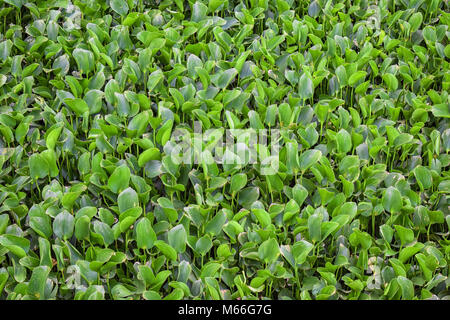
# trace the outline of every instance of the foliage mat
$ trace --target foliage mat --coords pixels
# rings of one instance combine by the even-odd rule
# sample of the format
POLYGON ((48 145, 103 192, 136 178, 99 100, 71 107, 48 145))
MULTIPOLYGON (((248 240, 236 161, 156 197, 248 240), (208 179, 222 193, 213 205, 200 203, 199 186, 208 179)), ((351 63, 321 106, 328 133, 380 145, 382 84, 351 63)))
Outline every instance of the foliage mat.
POLYGON ((0 299, 291 299, 295 300, 402 299, 449 299, 449 210, 450 118, 449 103, 450 12, 448 0, 243 0, 1 0, 0 9, 0 299), (173 133, 183 129, 198 148, 189 149, 200 161, 176 162, 173 157, 179 147, 173 133), (211 132, 238 132, 232 147, 224 149, 214 134, 198 135, 195 128, 211 132), (269 143, 250 143, 251 130, 263 132, 269 143), (278 167, 271 173, 265 172, 267 162, 278 167), (258 161, 249 161, 251 148, 258 161))

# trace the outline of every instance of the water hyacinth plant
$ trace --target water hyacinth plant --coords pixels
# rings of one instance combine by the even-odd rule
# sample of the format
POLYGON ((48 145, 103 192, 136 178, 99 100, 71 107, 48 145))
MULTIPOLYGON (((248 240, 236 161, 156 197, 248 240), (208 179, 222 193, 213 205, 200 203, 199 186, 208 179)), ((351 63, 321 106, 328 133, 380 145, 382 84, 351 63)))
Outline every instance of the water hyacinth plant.
POLYGON ((9 300, 32 299, 143 299, 150 300, 233 299, 334 300, 449 299, 450 94, 450 13, 448 1, 430 0, 242 0, 1 0, 0 9, 0 298, 9 300))

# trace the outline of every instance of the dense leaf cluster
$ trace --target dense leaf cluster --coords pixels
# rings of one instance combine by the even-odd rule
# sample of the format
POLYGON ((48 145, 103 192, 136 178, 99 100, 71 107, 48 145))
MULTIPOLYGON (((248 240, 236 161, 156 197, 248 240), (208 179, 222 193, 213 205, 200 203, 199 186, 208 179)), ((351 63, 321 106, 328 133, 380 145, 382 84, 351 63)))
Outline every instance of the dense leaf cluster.
MULTIPOLYGON (((450 19, 448 1, 430 0, 243 0, 2 0, 0 6, 0 298, 6 299, 449 299, 450 155, 449 97, 450 19), (203 131, 214 128, 237 129, 281 129, 278 172, 263 175, 261 163, 222 164, 211 161, 211 138, 200 140, 204 160, 197 164, 174 162, 170 156, 171 135, 178 127, 194 133, 194 122, 200 122, 203 131)), ((271 148, 258 145, 258 157, 262 160, 271 148)), ((236 139, 245 144, 249 138, 243 134, 236 139)), ((238 157, 230 151, 224 158, 238 157)))

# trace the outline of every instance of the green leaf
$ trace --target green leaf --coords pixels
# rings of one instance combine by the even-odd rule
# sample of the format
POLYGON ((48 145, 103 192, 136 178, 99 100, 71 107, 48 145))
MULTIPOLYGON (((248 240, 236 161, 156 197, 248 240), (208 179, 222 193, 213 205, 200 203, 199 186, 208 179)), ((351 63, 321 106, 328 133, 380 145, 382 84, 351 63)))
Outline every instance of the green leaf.
POLYGON ((153 91, 159 84, 164 78, 164 76, 161 70, 159 69, 153 72, 152 72, 148 78, 147 84, 147 88, 149 92, 153 91))
POLYGON ((294 200, 296 201, 299 207, 301 206, 306 199, 308 195, 308 192, 306 188, 299 184, 297 184, 292 188, 292 192, 294 200))
POLYGON ((199 22, 204 19, 208 11, 208 7, 201 2, 197 1, 196 1, 193 6, 192 9, 192 13, 191 20, 195 22, 199 22))
POLYGON ((83 216, 79 218, 78 218, 75 223, 75 235, 78 240, 85 240, 89 239, 90 229, 89 231, 90 223, 90 218, 87 216, 83 216))
POLYGON ((222 230, 222 228, 225 223, 227 219, 223 211, 220 211, 206 224, 205 228, 205 232, 214 235, 218 235, 222 230))
POLYGON ((195 245, 195 251, 201 255, 202 256, 203 256, 210 251, 213 245, 211 239, 207 236, 206 235, 198 239, 195 245))
POLYGON ((401 241, 402 246, 404 246, 410 243, 414 240, 414 233, 413 231, 409 229, 399 225, 396 225, 394 226, 401 241))
POLYGON ((450 106, 446 103, 442 103, 444 104, 433 105, 431 110, 433 114, 435 117, 450 118, 450 106))
POLYGON ((64 210, 56 216, 55 220, 53 222, 53 230, 55 235, 60 238, 65 240, 70 238, 72 235, 74 231, 75 223, 74 218, 70 213, 65 210, 64 210))
POLYGON ((287 161, 286 166, 288 170, 288 173, 293 174, 297 173, 299 169, 298 143, 294 142, 287 142, 286 145, 286 159, 287 161))
POLYGON ((230 192, 233 194, 237 193, 239 191, 243 188, 244 188, 247 183, 247 175, 244 173, 238 173, 240 174, 233 175, 231 179, 230 188, 230 192))
POLYGON ((25 257, 30 247, 30 242, 27 238, 20 237, 13 235, 7 234, 5 234, 0 236, 0 245, 4 246, 7 249, 12 253, 18 257, 21 258, 25 257))
POLYGON ((224 89, 233 81, 237 74, 238 73, 236 69, 235 68, 231 68, 231 69, 226 70, 221 73, 216 82, 217 87, 221 89, 224 89))
POLYGON ((46 144, 48 149, 54 149, 61 133, 63 128, 63 123, 59 123, 58 126, 49 132, 46 138, 46 144))
POLYGON ((259 247, 258 250, 258 257, 266 263, 270 263, 275 261, 278 257, 280 253, 280 249, 278 243, 274 238, 270 238, 262 243, 259 247))
POLYGON ((47 176, 49 172, 49 168, 47 163, 44 159, 40 154, 33 154, 29 157, 28 162, 30 170, 30 177, 35 180, 46 177, 47 176))
POLYGON ((385 210, 390 213, 399 213, 403 205, 402 202, 402 197, 400 191, 394 187, 390 186, 392 187, 387 188, 384 193, 382 199, 382 204, 385 210))
POLYGON ((166 257, 173 261, 177 260, 177 253, 175 249, 173 248, 168 244, 161 240, 157 240, 154 244, 166 257))
POLYGON ((130 187, 128 187, 128 188, 124 190, 119 194, 117 199, 119 210, 122 214, 123 213, 129 209, 137 207, 139 204, 139 200, 138 195, 135 190, 130 187))
POLYGON ((133 117, 133 118, 128 125, 127 129, 131 132, 127 133, 132 137, 137 136, 139 136, 144 132, 148 125, 149 121, 149 116, 148 112, 142 112, 133 117))
POLYGON ((187 60, 187 69, 190 76, 195 79, 197 75, 196 67, 197 68, 201 68, 203 67, 203 63, 200 58, 193 54, 190 54, 187 60))
POLYGON ((122 165, 120 166, 115 168, 114 172, 111 175, 108 180, 108 187, 111 191, 115 193, 119 193, 123 190, 127 188, 128 188, 129 184, 130 177, 131 175, 130 170, 127 165, 122 165))
POLYGON ((297 265, 299 265, 303 264, 306 260, 309 254, 313 249, 314 248, 313 244, 310 243, 304 240, 302 240, 294 243, 292 247, 292 254, 294 258, 297 265))
POLYGON ((1 214, 0 217, 0 235, 4 233, 5 233, 5 231, 10 222, 9 215, 7 214, 1 214))
POLYGON ((95 233, 99 234, 103 239, 104 244, 106 247, 110 245, 114 242, 114 234, 110 226, 103 222, 99 221, 94 221, 93 226, 95 233))
POLYGON ((138 248, 143 249, 151 249, 154 245, 157 239, 156 233, 152 227, 150 220, 147 218, 142 218, 136 226, 136 239, 138 248))
POLYGON ((387 73, 382 76, 383 80, 386 84, 389 90, 389 91, 393 91, 397 90, 398 86, 398 81, 396 77, 393 74, 387 73))
POLYGON ((322 239, 321 232, 321 226, 323 218, 322 214, 318 212, 313 213, 308 219, 307 223, 308 223, 309 238, 314 242, 312 243, 320 241, 322 239))
POLYGON ((306 150, 300 155, 299 160, 299 166, 301 171, 304 172, 310 168, 313 165, 318 162, 321 156, 322 156, 322 152, 319 150, 306 150))
POLYGON ((215 12, 221 5, 227 3, 223 0, 209 0, 208 3, 208 7, 210 12, 215 12))
POLYGON ((93 71, 95 66, 93 53, 91 51, 80 48, 75 48, 77 49, 74 49, 72 54, 77 64, 79 72, 83 74, 88 74, 92 71, 93 71))
POLYGON ((119 0, 111 0, 110 3, 112 10, 113 10, 121 16, 125 16, 128 12, 129 9, 127 1, 119 0))
POLYGON ((172 133, 173 120, 171 119, 164 123, 158 131, 156 137, 156 141, 162 145, 163 146, 166 144, 170 137, 171 131, 172 133))
POLYGON ((413 139, 413 136, 409 134, 406 133, 402 133, 395 137, 394 142, 394 146, 397 147, 410 143, 413 139))
POLYGON ((0 58, 4 61, 10 56, 11 50, 13 46, 13 45, 12 41, 8 39, 2 42, 0 42, 0 58))
POLYGON ((405 300, 410 300, 414 298, 414 285, 412 281, 407 278, 403 276, 398 276, 397 279, 397 281, 401 289, 402 299, 405 300))
POLYGON ((423 16, 421 12, 417 12, 413 14, 412 14, 408 21, 411 27, 410 33, 411 32, 415 32, 418 30, 421 25, 423 20, 423 16))
POLYGON ((361 80, 364 79, 367 73, 364 71, 357 71, 357 72, 352 74, 349 78, 348 80, 348 84, 353 87, 356 84, 361 80))
POLYGON ((140 154, 138 160, 138 164, 140 167, 144 167, 148 161, 155 160, 161 160, 161 154, 158 148, 149 148, 140 154))
POLYGON ((300 76, 299 83, 299 92, 300 98, 304 100, 312 98, 314 93, 314 87, 313 82, 311 78, 308 74, 304 73, 300 76))
POLYGON ((45 296, 46 282, 50 272, 50 268, 47 266, 39 266, 35 268, 34 268, 29 282, 27 290, 29 295, 33 296, 33 297, 41 300, 45 300, 46 298, 45 296))
POLYGON ((300 208, 297 202, 293 199, 292 199, 286 204, 283 217, 283 222, 286 222, 290 220, 290 219, 298 214, 300 210, 300 208))
POLYGON ((258 209, 254 208, 256 209, 252 209, 253 214, 255 215, 261 225, 262 228, 264 228, 270 225, 271 223, 271 218, 268 212, 263 209, 258 209))
POLYGON ((74 111, 77 116, 82 116, 84 113, 89 111, 89 108, 87 104, 84 100, 77 98, 73 99, 65 99, 64 102, 69 106, 72 111, 74 111))
POLYGON ((342 129, 337 133, 336 137, 337 147, 337 151, 340 153, 346 153, 350 151, 352 147, 352 142, 350 134, 346 131, 346 130, 342 129))
POLYGON ((162 300, 182 300, 183 296, 184 298, 184 293, 182 289, 178 288, 176 288, 168 295, 162 300))
POLYGON ((432 176, 430 171, 428 168, 418 165, 414 170, 414 175, 422 191, 431 188, 432 184, 432 176))
POLYGON ((0 293, 3 292, 4 287, 9 277, 9 275, 5 268, 1 268, 0 271, 0 293))
POLYGON ((180 224, 171 229, 168 233, 168 237, 169 245, 173 247, 178 253, 182 253, 186 250, 187 235, 186 231, 183 225, 180 224))

